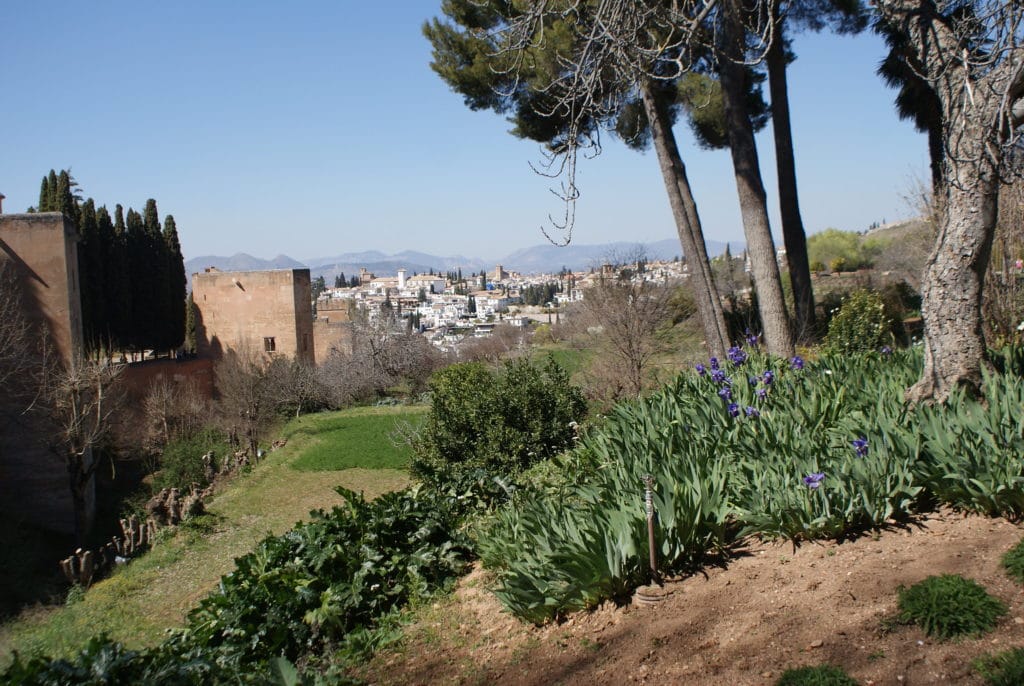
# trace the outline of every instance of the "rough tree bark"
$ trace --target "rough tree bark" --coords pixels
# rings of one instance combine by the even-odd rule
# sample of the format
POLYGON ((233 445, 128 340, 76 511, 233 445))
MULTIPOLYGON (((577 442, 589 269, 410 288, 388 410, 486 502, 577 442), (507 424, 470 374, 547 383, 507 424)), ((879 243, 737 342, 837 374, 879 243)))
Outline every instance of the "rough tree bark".
POLYGON ((772 4, 775 32, 765 58, 768 71, 782 230, 794 299, 796 332, 799 338, 813 336, 816 322, 814 300, 805 233, 799 206, 788 95, 786 52, 783 34, 784 22, 780 14, 778 2, 772 4))
POLYGON ((746 69, 742 61, 744 57, 744 30, 740 18, 742 10, 734 0, 722 4, 723 15, 718 46, 718 58, 727 129, 748 252, 758 297, 758 302, 767 349, 770 354, 788 358, 794 354, 793 339, 782 290, 779 270, 767 212, 766 195, 760 171, 753 129, 745 102, 745 87, 746 69))
POLYGON ((932 0, 878 0, 876 7, 882 19, 905 38, 912 65, 936 95, 942 109, 942 174, 938 204, 939 224, 935 245, 922 279, 925 364, 921 379, 906 393, 910 402, 944 401, 955 388, 963 386, 978 393, 987 350, 982 325, 982 293, 996 225, 998 193, 1002 160, 1024 121, 1024 7, 1016 0, 979 0, 969 5, 967 19, 949 16, 961 7, 932 0))
POLYGON ((724 357, 729 344, 729 336, 720 299, 710 267, 699 217, 686 172, 667 114, 657 104, 651 83, 645 80, 640 86, 642 99, 651 130, 652 141, 656 150, 663 178, 669 198, 678 234, 688 267, 698 312, 703 328, 708 352, 713 356, 724 357))

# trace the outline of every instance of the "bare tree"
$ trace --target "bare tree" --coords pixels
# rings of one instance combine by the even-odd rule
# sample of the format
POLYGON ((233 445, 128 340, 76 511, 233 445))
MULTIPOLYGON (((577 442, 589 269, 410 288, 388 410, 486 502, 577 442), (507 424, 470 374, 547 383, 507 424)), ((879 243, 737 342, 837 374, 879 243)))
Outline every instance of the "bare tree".
POLYGON ((218 395, 218 406, 222 420, 232 441, 243 443, 252 460, 257 458, 259 442, 273 417, 277 399, 268 371, 267 361, 248 347, 243 347, 239 350, 231 352, 215 366, 216 387, 218 395))
MULTIPOLYGON (((81 544, 92 525, 92 503, 95 473, 99 463, 93 453, 109 431, 113 416, 120 408, 123 397, 117 383, 124 366, 84 358, 80 354, 68 362, 56 358, 51 352, 46 351, 41 369, 41 391, 37 409, 41 410, 50 429, 46 437, 50 450, 63 458, 66 467, 73 504, 76 540, 81 544)), ((50 347, 43 342, 44 351, 50 347)))
POLYGON ((1024 120, 1024 5, 1018 0, 977 0, 970 2, 943 0, 878 0, 875 5, 881 21, 896 36, 897 52, 937 100, 941 125, 942 156, 940 181, 936 196, 939 223, 936 241, 922 280, 922 313, 925 323, 925 366, 921 379, 907 392, 910 401, 944 400, 956 386, 965 385, 977 391, 986 354, 982 313, 982 295, 995 232, 999 189, 1008 151, 1019 138, 1024 120))
POLYGON ((494 363, 523 354, 527 351, 526 332, 523 328, 504 324, 498 324, 490 335, 471 339, 462 342, 458 347, 458 356, 460 361, 482 361, 494 363))
POLYGON ((203 427, 209 414, 209 403, 203 396, 194 380, 188 380, 183 383, 176 383, 167 379, 161 379, 151 385, 143 403, 143 408, 149 433, 148 442, 155 447, 162 447, 175 438, 193 436, 203 427))
POLYGON ((333 351, 319 370, 320 382, 327 388, 334 406, 340 407, 358 399, 369 399, 386 393, 390 388, 403 383, 407 384, 410 395, 420 393, 425 387, 430 376, 443 362, 442 355, 421 335, 410 330, 407 324, 391 312, 383 311, 371 318, 366 312, 359 312, 353 319, 351 351, 333 351))
POLYGON ((668 351, 665 341, 658 334, 669 321, 671 309, 670 303, 671 289, 663 284, 656 284, 638 277, 623 279, 610 276, 600 279, 585 291, 583 301, 577 304, 575 316, 579 318, 577 326, 591 338, 594 354, 588 372, 595 378, 591 388, 602 400, 612 401, 625 397, 637 397, 647 386, 651 378, 652 365, 658 355, 668 351))

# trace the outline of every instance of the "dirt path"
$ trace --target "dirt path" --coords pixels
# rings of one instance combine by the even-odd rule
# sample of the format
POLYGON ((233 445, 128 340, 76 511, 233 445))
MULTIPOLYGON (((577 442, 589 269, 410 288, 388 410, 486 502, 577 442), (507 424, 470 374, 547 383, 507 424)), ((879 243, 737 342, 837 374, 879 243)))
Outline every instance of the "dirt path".
POLYGON ((537 628, 523 625, 507 614, 486 590, 487 576, 478 569, 465 578, 453 596, 423 611, 399 649, 378 656, 359 676, 378 684, 772 684, 786 668, 823 663, 840 665, 862 684, 980 684, 969 663, 982 654, 1024 645, 1024 588, 1012 582, 999 565, 1002 554, 1021 539, 1024 528, 1001 519, 966 517, 947 512, 925 516, 906 529, 894 529, 847 543, 804 544, 796 550, 788 543, 754 543, 726 567, 666 585, 672 595, 655 607, 617 607, 609 603, 592 612, 577 614, 564 623, 537 628), (896 588, 940 573, 959 573, 977 581, 1010 606, 1010 614, 991 635, 957 643, 943 643, 929 639, 914 626, 883 630, 883 620, 896 612, 896 588))

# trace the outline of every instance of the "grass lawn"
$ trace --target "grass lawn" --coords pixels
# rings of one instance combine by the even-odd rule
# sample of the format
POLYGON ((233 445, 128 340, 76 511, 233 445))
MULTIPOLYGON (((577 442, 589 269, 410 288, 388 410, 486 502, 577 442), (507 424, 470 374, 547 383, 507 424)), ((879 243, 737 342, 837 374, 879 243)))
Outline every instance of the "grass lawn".
POLYGON ((405 469, 411 457, 411 449, 402 439, 403 427, 417 427, 427 409, 427 406, 397 407, 377 407, 355 408, 346 412, 309 415, 289 423, 282 435, 290 441, 297 440, 309 441, 301 455, 290 464, 293 469, 301 471, 334 471, 358 467, 373 469, 405 469))
MULTIPOLYGON (((393 408, 361 408, 306 417, 291 421, 281 432, 289 440, 285 447, 268 455, 259 465, 225 485, 206 505, 211 516, 203 518, 203 528, 183 526, 166 534, 152 550, 91 587, 78 601, 59 607, 40 607, 26 611, 0 627, 0 669, 4 668, 15 650, 23 654, 39 652, 58 657, 68 656, 82 648, 89 638, 103 632, 133 648, 157 644, 165 637, 166 629, 183 626, 186 613, 215 588, 221 576, 234 569, 234 559, 251 551, 264 537, 285 532, 314 509, 329 509, 343 502, 333 488, 340 485, 371 497, 408 485, 406 472, 380 465, 404 465, 409 457, 383 452, 368 454, 365 444, 374 442, 369 426, 386 427, 404 417, 415 421, 423 408, 393 408), (322 458, 317 467, 293 468, 310 451, 314 454, 329 449, 336 468, 322 458), (362 428, 355 433, 362 439, 350 440, 349 421, 362 428), (326 439, 317 434, 320 426, 325 428, 326 439)), ((383 446, 392 445, 384 435, 375 440, 383 446)))

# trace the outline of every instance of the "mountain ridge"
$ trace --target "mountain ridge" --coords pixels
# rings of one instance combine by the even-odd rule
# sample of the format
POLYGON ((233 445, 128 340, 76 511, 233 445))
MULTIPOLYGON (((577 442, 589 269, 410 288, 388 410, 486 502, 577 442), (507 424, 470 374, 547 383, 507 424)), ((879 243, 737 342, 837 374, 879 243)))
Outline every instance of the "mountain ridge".
MULTIPOLYGON (((334 278, 343 273, 348 277, 358 274, 361 267, 378 276, 394 276, 401 267, 410 273, 458 271, 473 273, 482 270, 492 271, 499 263, 506 270, 529 274, 555 273, 565 268, 576 271, 597 267, 604 262, 630 260, 640 255, 650 260, 667 260, 680 256, 683 251, 675 238, 650 243, 624 242, 560 246, 541 244, 517 250, 501 258, 492 261, 460 255, 442 256, 411 250, 406 250, 390 255, 377 250, 361 251, 300 260, 282 254, 268 260, 242 252, 229 256, 203 255, 185 261, 188 277, 210 266, 225 271, 257 271, 275 269, 310 268, 312 278, 323 276, 329 284, 333 284, 334 278)), ((707 252, 712 257, 725 251, 726 242, 707 241, 707 252)), ((733 250, 743 250, 743 243, 733 243, 733 250)))

